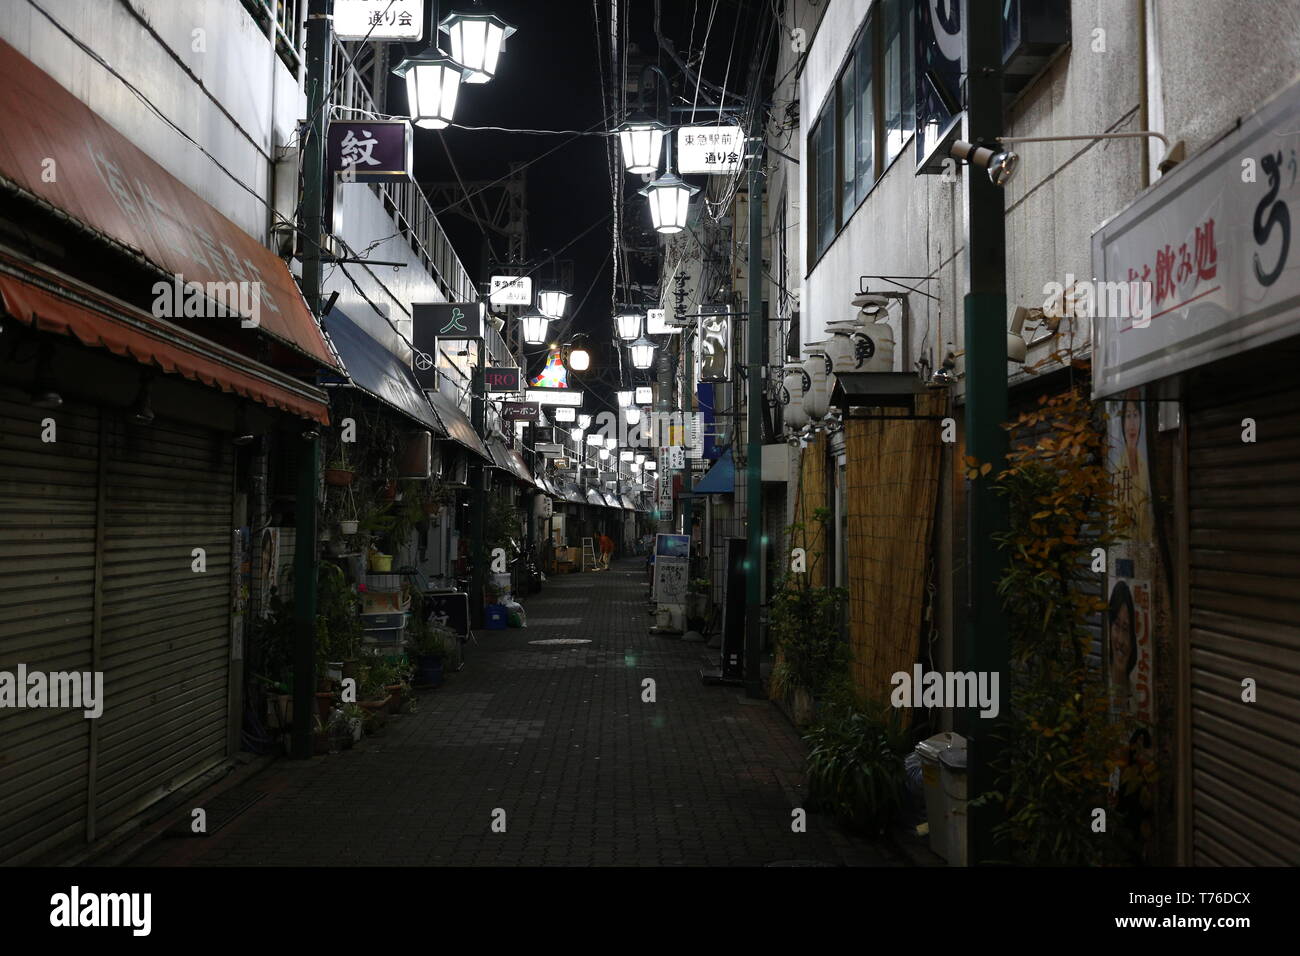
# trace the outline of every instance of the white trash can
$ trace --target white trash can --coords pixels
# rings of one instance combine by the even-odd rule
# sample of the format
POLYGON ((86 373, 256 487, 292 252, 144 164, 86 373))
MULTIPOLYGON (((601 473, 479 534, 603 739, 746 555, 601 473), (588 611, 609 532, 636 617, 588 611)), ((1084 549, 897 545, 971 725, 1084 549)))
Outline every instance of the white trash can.
POLYGON ((965 740, 958 734, 944 731, 916 744, 915 751, 921 760, 929 836, 929 844, 932 851, 947 861, 949 857, 944 791, 942 787, 939 758, 941 753, 955 746, 965 747, 965 740))
POLYGON ((947 859, 951 865, 965 867, 967 862, 967 751, 964 739, 960 745, 955 745, 939 754, 941 784, 944 797, 946 840, 949 853, 947 859))

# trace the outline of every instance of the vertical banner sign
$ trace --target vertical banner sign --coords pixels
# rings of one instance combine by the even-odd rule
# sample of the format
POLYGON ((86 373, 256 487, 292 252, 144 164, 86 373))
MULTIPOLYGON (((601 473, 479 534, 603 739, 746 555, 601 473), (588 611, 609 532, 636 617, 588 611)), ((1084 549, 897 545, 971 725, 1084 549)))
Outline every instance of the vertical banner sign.
POLYGON ((963 24, 963 3, 958 0, 917 0, 915 7, 915 35, 916 169, 918 173, 944 173, 944 159, 950 158, 947 146, 955 139, 961 123, 961 100, 965 43, 963 24))
POLYGON ((698 329, 697 356, 697 381, 715 383, 728 382, 731 376, 730 360, 731 318, 729 307, 701 306, 698 329))

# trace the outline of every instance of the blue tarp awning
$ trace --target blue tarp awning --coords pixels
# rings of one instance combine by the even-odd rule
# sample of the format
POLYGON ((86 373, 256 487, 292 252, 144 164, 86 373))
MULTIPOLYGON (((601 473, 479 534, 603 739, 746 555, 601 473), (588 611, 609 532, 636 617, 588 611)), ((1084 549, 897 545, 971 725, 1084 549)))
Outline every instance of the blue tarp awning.
POLYGON ((705 475, 692 487, 691 491, 698 494, 729 494, 734 493, 735 478, 735 469, 732 449, 728 448, 705 475))
POLYGON ((373 338, 336 307, 325 316, 323 326, 342 360, 353 385, 427 428, 438 438, 447 438, 448 431, 417 384, 411 371, 394 353, 373 338))

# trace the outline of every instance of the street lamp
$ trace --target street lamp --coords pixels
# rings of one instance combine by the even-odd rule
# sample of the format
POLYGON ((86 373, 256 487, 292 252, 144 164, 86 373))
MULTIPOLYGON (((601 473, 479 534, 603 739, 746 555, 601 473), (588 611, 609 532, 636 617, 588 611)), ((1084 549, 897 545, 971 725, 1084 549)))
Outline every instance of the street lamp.
POLYGON ((578 346, 572 348, 569 353, 568 367, 574 371, 581 372, 590 369, 590 354, 584 347, 578 346))
POLYGON ((660 234, 673 234, 683 231, 686 226, 690 198, 700 191, 698 187, 688 184, 671 170, 671 146, 669 152, 669 167, 666 173, 638 192, 648 199, 653 226, 660 234))
POLYGON ((619 338, 627 342, 633 342, 641 336, 642 314, 631 310, 618 313, 615 317, 616 327, 619 338))
POLYGON ((576 444, 581 445, 583 441, 583 430, 580 426, 579 428, 570 429, 570 440, 576 444))
POLYGON ((657 170, 663 141, 668 130, 665 125, 642 111, 637 111, 617 128, 620 140, 621 152, 626 171, 635 174, 654 174, 657 170))
POLYGON ((585 431, 590 425, 592 421, 592 415, 583 414, 578 417, 579 428, 585 431))
POLYGON ((561 318, 566 310, 568 300, 572 295, 567 292, 556 290, 547 290, 539 293, 538 298, 538 308, 541 313, 555 319, 561 318))
POLYGON ((617 390, 617 400, 619 408, 625 408, 632 405, 634 402, 635 391, 631 389, 626 390, 617 390))
POLYGON ((634 367, 639 370, 647 370, 652 366, 654 359, 655 343, 643 335, 630 345, 631 359, 634 367))
POLYGON ((444 55, 435 47, 431 47, 422 53, 405 58, 392 72, 406 80, 408 99, 408 110, 414 124, 425 129, 443 129, 452 122, 460 86, 465 74, 463 67, 444 55))
POLYGON ((516 32, 516 28, 492 14, 453 12, 440 23, 440 30, 448 34, 454 60, 465 68, 464 82, 477 84, 489 82, 495 74, 500 53, 504 47, 506 39, 516 32))
POLYGON ((624 409, 626 423, 630 425, 636 425, 640 422, 641 416, 641 410, 634 406, 624 409))
POLYGON ((544 314, 540 311, 535 310, 520 316, 524 342, 531 345, 539 345, 545 343, 550 320, 550 316, 544 314))

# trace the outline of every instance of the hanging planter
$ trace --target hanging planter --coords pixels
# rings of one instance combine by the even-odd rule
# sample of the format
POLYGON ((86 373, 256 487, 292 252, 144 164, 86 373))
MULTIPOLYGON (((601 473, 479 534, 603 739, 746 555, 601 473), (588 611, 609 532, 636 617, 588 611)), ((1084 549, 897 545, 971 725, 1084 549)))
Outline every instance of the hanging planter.
POLYGON ((340 463, 325 469, 324 474, 325 481, 329 485, 337 487, 346 487, 352 484, 355 474, 353 470, 345 465, 340 463))
POLYGON ((353 519, 351 520, 341 520, 339 523, 340 532, 344 535, 352 535, 357 533, 359 524, 357 520, 353 519))

